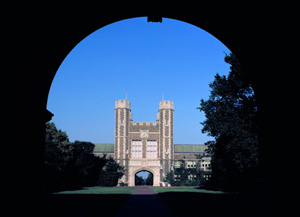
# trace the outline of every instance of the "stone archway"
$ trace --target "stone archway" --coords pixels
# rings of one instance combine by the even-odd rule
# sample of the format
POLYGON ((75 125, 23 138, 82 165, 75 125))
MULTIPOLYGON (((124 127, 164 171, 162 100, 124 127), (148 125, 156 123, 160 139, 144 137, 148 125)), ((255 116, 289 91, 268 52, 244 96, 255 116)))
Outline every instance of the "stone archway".
POLYGON ((135 186, 143 186, 141 185, 148 186, 153 186, 153 173, 152 173, 149 171, 144 170, 137 172, 135 175, 135 186), (144 175, 148 174, 147 175, 147 176, 144 175))
MULTIPOLYGON (((27 124, 22 133, 24 145, 19 147, 19 152, 23 154, 17 167, 7 167, 5 172, 9 178, 14 169, 21 171, 19 167, 21 164, 28 178, 24 183, 27 187, 22 195, 34 195, 23 203, 20 210, 27 210, 30 204, 38 204, 42 203, 41 183, 43 159, 45 122, 51 120, 51 115, 46 109, 48 95, 53 78, 60 64, 70 51, 85 37, 97 29, 109 24, 123 19, 152 14, 159 10, 158 14, 190 23, 209 32, 229 47, 236 55, 244 67, 247 78, 252 82, 258 103, 258 125, 260 129, 260 147, 263 158, 262 167, 264 174, 262 178, 262 187, 266 188, 263 201, 275 208, 279 201, 279 194, 268 194, 274 191, 273 187, 278 185, 275 175, 277 158, 279 152, 275 154, 275 150, 281 150, 273 147, 279 144, 278 136, 273 136, 278 130, 277 124, 273 124, 274 116, 272 112, 277 105, 269 90, 278 89, 278 83, 281 83, 280 76, 270 76, 274 71, 269 67, 274 65, 274 59, 269 58, 278 56, 267 42, 269 38, 274 38, 281 36, 275 27, 278 23, 275 14, 266 15, 265 10, 261 9, 256 10, 257 13, 253 16, 253 10, 236 10, 236 5, 228 4, 217 12, 215 7, 207 7, 203 6, 199 9, 191 6, 184 2, 163 7, 160 3, 153 11, 153 7, 141 7, 137 9, 137 5, 131 5, 127 2, 122 5, 123 11, 115 10, 116 4, 108 2, 101 4, 101 12, 96 6, 97 12, 91 12, 86 16, 77 16, 80 11, 88 12, 83 4, 76 10, 62 10, 56 6, 54 10, 40 10, 25 8, 21 23, 26 25, 26 34, 21 37, 21 44, 26 44, 22 50, 27 55, 21 55, 26 64, 21 66, 25 69, 17 71, 22 73, 24 87, 21 92, 21 102, 25 105, 15 114, 21 116, 22 121, 27 124), (239 22, 229 22, 238 16, 239 22), (279 82, 270 81, 271 77, 279 82), (209 19, 212 15, 214 19, 209 19), (51 22, 48 21, 51 16, 51 22)), ((277 210, 265 205, 264 209, 269 215, 270 209, 275 215, 277 210)), ((7 179, 6 185, 14 183, 7 179)), ((37 211, 43 213, 42 208, 37 211)), ((17 103, 20 98, 16 97, 17 103)))
POLYGON ((129 183, 127 184, 130 186, 135 186, 135 175, 138 173, 142 171, 146 171, 152 173, 153 175, 153 186, 160 186, 160 174, 159 167, 155 168, 157 167, 152 168, 148 167, 141 167, 139 168, 129 168, 128 179, 129 183))

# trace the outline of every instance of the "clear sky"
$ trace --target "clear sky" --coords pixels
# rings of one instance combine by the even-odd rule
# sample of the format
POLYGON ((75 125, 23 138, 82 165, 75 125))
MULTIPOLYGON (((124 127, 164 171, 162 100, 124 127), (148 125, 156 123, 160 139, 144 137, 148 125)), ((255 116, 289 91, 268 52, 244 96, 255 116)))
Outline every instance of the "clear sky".
POLYGON ((128 98, 131 102, 131 109, 133 116, 133 121, 155 122, 159 103, 164 93, 164 99, 174 101, 175 112, 174 117, 174 136, 175 144, 202 144, 213 138, 201 133, 202 125, 199 123, 205 120, 204 113, 196 109, 199 105, 201 98, 208 99, 210 91, 208 84, 213 81, 215 74, 227 75, 229 71, 229 65, 224 62, 225 53, 229 54, 230 50, 216 38, 200 28, 187 23, 176 20, 164 18, 162 23, 148 23, 146 17, 141 17, 120 21, 106 26, 92 33, 79 43, 66 57, 58 70, 52 84, 48 99, 47 109, 54 114, 52 120, 60 130, 66 131, 69 136, 70 141, 81 140, 96 143, 114 143, 114 108, 115 100, 125 99, 127 89, 128 98))

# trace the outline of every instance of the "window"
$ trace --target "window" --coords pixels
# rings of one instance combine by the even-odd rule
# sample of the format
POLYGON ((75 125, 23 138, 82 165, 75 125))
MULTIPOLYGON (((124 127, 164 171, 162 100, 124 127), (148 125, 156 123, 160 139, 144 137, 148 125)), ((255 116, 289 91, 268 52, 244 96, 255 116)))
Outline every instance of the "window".
POLYGON ((135 158, 141 158, 142 156, 142 140, 132 140, 132 157, 135 158))
POLYGON ((123 125, 123 119, 121 119, 121 125, 123 125))
POLYGON ((197 179, 196 175, 191 174, 189 175, 188 176, 188 180, 196 180, 197 179))
POLYGON ((167 120, 165 125, 168 126, 168 122, 167 120))
POLYGON ((147 158, 157 158, 157 141, 155 140, 147 140, 147 158))
POLYGON ((174 174, 175 181, 180 181, 180 175, 178 175, 174 174))
POLYGON ((192 161, 188 161, 187 163, 187 167, 190 168, 196 168, 196 162, 192 161))
POLYGON ((179 161, 175 161, 174 166, 174 168, 180 168, 181 166, 181 162, 179 161))

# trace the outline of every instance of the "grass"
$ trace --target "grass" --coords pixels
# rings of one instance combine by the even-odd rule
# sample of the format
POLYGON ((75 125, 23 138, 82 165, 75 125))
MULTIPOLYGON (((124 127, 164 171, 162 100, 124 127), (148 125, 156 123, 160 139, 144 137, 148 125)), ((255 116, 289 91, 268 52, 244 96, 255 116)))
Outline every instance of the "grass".
POLYGON ((178 187, 168 187, 164 188, 158 187, 153 187, 153 190, 157 193, 175 192, 190 192, 210 194, 222 194, 225 192, 221 191, 216 191, 201 189, 200 190, 198 186, 182 186, 178 187))
POLYGON ((96 186, 94 187, 84 187, 84 188, 79 190, 63 191, 55 193, 56 194, 130 194, 136 189, 133 187, 104 187, 96 186))

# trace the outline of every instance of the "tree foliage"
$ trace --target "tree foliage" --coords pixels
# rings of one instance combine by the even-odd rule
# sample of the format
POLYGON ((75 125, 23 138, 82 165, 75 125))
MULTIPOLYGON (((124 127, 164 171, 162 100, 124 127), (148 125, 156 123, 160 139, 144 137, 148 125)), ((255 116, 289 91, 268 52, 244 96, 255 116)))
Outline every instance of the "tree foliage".
POLYGON ((186 169, 184 160, 181 160, 180 162, 180 166, 176 168, 175 168, 168 173, 167 174, 164 180, 170 184, 172 186, 197 186, 202 184, 203 172, 198 167, 192 168, 187 168, 186 169))
POLYGON ((104 167, 106 163, 106 159, 104 157, 100 158, 101 157, 94 156, 93 151, 95 146, 93 143, 89 142, 80 141, 76 141, 72 143, 73 151, 73 157, 69 165, 69 175, 70 179, 69 182, 74 184, 72 185, 91 186, 96 185, 97 183, 101 168, 103 168, 104 167))
POLYGON ((221 76, 217 73, 213 82, 208 85, 211 89, 209 99, 207 100, 201 99, 199 110, 205 113, 206 120, 201 123, 203 126, 202 132, 214 137, 216 141, 209 141, 210 149, 213 155, 212 162, 213 176, 228 182, 237 181, 247 173, 256 169, 258 165, 258 131, 256 121, 257 108, 254 91, 245 78, 242 68, 237 58, 232 54, 226 55, 224 61, 230 65, 230 71, 228 76, 221 76))
MULTIPOLYGON (((118 180, 124 175, 125 171, 124 167, 119 165, 119 163, 117 163, 110 155, 110 157, 106 159, 106 163, 104 167, 101 169, 98 181, 98 184, 101 186, 115 186, 118 184, 118 180)), ((103 157, 106 158, 106 156, 103 157)))
POLYGON ((144 185, 145 183, 145 179, 144 181, 143 177, 139 176, 136 174, 135 175, 135 186, 144 185))
POLYGON ((149 173, 145 181, 145 184, 148 185, 153 185, 153 174, 151 173, 149 173))
POLYGON ((45 143, 46 144, 45 151, 45 163, 48 167, 59 171, 63 171, 68 163, 73 157, 73 148, 66 133, 62 131, 57 129, 54 123, 47 122, 46 124, 46 128, 45 143))
POLYGON ((94 186, 99 184, 107 186, 113 186, 117 185, 118 181, 124 174, 124 168, 119 166, 120 165, 111 158, 106 159, 106 156, 100 157, 94 155, 93 152, 95 146, 92 142, 76 141, 73 143, 70 142, 66 133, 57 129, 54 123, 46 122, 45 149, 45 187, 52 191, 84 186, 94 186))

